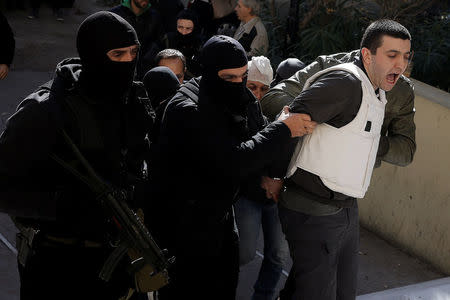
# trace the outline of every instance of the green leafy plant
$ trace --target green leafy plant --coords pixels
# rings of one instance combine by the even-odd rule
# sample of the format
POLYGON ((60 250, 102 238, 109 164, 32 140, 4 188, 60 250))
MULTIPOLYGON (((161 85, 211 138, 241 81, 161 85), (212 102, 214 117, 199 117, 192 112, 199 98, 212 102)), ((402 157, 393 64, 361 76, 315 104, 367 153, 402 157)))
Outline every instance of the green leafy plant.
POLYGON ((262 2, 261 10, 259 16, 262 20, 265 26, 268 35, 269 43, 269 49, 267 57, 270 59, 273 68, 275 69, 282 60, 286 57, 285 53, 285 49, 286 23, 278 18, 278 13, 276 10, 273 0, 262 2))
POLYGON ((298 31, 294 42, 289 41, 286 37, 286 21, 277 20, 276 13, 268 13, 270 7, 266 4, 263 19, 265 23, 268 31, 270 45, 269 56, 272 62, 278 62, 287 57, 296 57, 307 63, 313 60, 320 55, 352 50, 358 48, 364 22, 358 6, 353 3, 356 1, 348 0, 333 1, 329 0, 318 0, 316 1, 309 0, 300 2, 298 31))
POLYGON ((275 66, 283 59, 287 57, 297 57, 307 64, 320 55, 344 52, 359 48, 359 44, 364 30, 372 21, 383 18, 394 19, 408 28, 412 36, 412 46, 415 52, 413 60, 414 64, 411 77, 448 91, 450 87, 450 27, 450 11, 448 5, 437 0, 372 0, 299 0, 299 12, 297 34, 291 42, 287 37, 286 20, 278 20, 270 5, 265 5, 263 20, 267 26, 270 44, 269 57, 275 66))
POLYGON ((450 75, 450 19, 448 15, 437 16, 431 19, 426 19, 422 22, 415 24, 411 30, 413 38, 414 60, 414 65, 411 76, 419 80, 444 90, 450 92, 450 75))

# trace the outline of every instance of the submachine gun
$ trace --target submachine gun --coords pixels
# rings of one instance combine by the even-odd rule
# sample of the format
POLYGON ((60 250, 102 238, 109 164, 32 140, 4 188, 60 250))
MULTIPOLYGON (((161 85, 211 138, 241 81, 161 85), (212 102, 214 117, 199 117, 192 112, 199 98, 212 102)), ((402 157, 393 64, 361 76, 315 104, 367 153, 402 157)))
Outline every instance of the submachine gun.
POLYGON ((62 159, 53 154, 52 158, 67 170, 78 178, 88 186, 97 197, 102 205, 110 215, 113 221, 120 233, 120 240, 118 245, 108 258, 98 276, 103 280, 109 281, 114 270, 124 255, 128 254, 132 260, 130 270, 135 276, 136 290, 139 292, 148 292, 155 291, 168 284, 169 277, 167 271, 170 264, 174 263, 174 257, 168 259, 165 253, 161 250, 153 239, 150 233, 139 217, 134 211, 130 209, 126 201, 127 197, 127 193, 113 188, 99 177, 71 139, 63 129, 62 136, 67 144, 86 171, 86 176, 62 159))

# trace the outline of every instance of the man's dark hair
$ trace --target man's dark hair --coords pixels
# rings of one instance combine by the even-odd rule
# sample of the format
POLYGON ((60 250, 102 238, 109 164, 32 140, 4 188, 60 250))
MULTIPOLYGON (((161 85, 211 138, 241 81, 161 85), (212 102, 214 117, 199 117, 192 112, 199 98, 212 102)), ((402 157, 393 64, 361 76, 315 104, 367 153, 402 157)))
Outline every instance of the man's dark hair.
POLYGON ((186 69, 186 59, 184 55, 178 50, 174 49, 164 49, 157 54, 155 58, 155 65, 158 66, 161 60, 164 59, 175 59, 177 58, 181 60, 183 64, 183 68, 186 69))
POLYGON ((380 19, 370 24, 365 31, 360 44, 360 49, 364 48, 368 48, 372 54, 376 54, 376 50, 382 45, 382 38, 386 35, 395 38, 399 38, 405 40, 411 40, 411 36, 408 30, 404 26, 397 22, 392 20, 386 19, 380 19))

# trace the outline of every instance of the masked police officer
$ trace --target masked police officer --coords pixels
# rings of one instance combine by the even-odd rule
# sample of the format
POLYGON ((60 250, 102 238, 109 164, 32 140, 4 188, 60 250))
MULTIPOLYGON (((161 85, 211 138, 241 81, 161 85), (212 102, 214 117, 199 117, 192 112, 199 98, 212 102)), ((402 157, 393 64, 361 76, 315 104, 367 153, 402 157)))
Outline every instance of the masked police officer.
POLYGON ((78 178, 64 169, 54 158, 57 157, 75 169, 81 171, 80 164, 62 137, 63 129, 101 178, 115 188, 129 191, 142 182, 143 157, 148 150, 144 139, 151 127, 152 122, 142 88, 133 82, 139 44, 135 31, 122 17, 110 12, 98 12, 88 17, 79 27, 76 41, 79 58, 67 58, 57 65, 54 80, 40 87, 20 104, 17 111, 8 121, 7 127, 0 137, 0 210, 13 216, 20 230, 18 248, 29 249, 28 253, 19 253, 19 268, 21 284, 21 299, 117 299, 127 293, 128 288, 132 286, 131 278, 123 269, 127 263, 124 257, 108 282, 99 279, 99 272, 112 249, 115 232, 100 203, 101 196, 95 194, 78 178))

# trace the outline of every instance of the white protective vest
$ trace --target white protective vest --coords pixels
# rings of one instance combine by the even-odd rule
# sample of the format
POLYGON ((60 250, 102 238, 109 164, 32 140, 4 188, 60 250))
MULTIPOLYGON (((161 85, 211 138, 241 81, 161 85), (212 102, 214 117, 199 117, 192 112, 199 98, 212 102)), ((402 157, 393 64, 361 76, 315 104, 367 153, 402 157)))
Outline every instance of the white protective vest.
POLYGON ((362 100, 360 108, 355 118, 349 123, 340 129, 324 123, 318 124, 312 134, 304 136, 303 141, 300 141, 290 163, 288 170, 287 177, 292 176, 298 167, 320 177, 325 186, 334 191, 357 198, 363 198, 369 185, 376 157, 384 115, 384 110, 386 102, 384 90, 379 89, 380 94, 378 99, 371 83, 365 72, 351 62, 331 67, 315 74, 305 83, 304 90, 308 88, 317 78, 325 73, 336 70, 342 70, 352 73, 361 81, 362 91, 362 100))

